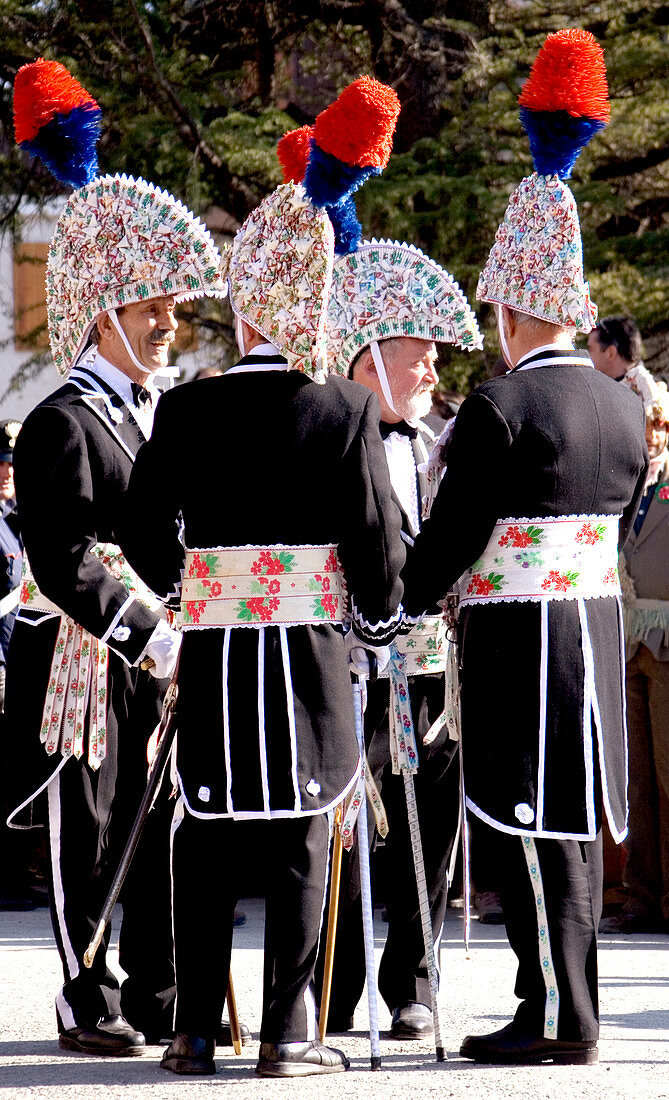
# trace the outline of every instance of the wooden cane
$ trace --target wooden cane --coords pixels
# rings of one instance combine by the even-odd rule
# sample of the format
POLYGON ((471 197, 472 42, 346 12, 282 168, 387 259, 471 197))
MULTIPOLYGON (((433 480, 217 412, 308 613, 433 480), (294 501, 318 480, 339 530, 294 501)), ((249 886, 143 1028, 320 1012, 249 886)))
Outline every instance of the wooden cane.
POLYGON ((323 980, 319 1014, 319 1026, 321 1043, 325 1041, 328 1019, 331 990, 338 915, 342 856, 342 845, 340 829, 342 810, 341 805, 336 808, 330 886, 330 892, 326 946, 323 980))
POLYGON ((226 997, 227 1007, 231 1030, 232 1041, 235 1055, 242 1055, 242 1041, 239 1020, 231 970, 230 969, 226 997))

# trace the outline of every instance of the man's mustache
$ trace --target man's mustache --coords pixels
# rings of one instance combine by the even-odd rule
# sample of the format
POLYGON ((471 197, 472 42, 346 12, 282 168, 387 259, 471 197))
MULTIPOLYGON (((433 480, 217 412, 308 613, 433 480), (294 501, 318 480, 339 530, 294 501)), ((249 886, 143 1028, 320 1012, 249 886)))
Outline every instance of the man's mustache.
POLYGON ((157 345, 165 343, 169 344, 174 341, 176 333, 171 330, 162 330, 151 336, 150 343, 157 344, 157 345))

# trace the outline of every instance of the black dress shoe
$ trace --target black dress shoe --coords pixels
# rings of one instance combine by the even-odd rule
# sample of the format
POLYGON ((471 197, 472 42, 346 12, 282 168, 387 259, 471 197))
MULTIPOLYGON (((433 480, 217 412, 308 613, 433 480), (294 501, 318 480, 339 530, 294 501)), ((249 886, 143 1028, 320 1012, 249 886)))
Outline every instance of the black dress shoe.
POLYGON ((570 1042, 516 1034, 513 1023, 496 1032, 480 1036, 467 1036, 461 1045, 460 1054, 477 1062, 489 1064, 534 1064, 543 1063, 585 1065, 597 1063, 598 1059, 597 1040, 572 1041, 570 1042))
POLYGON ((255 1072, 262 1077, 292 1077, 339 1072, 349 1069, 350 1063, 341 1051, 324 1045, 318 1039, 313 1041, 280 1043, 276 1044, 261 1043, 259 1058, 255 1072))
POLYGON ((211 1040, 196 1036, 180 1033, 175 1036, 164 1054, 160 1064, 163 1068, 180 1075, 212 1075, 216 1073, 214 1058, 215 1042, 211 1040))
MULTIPOLYGON (((231 1026, 227 1020, 222 1020, 216 1041, 216 1045, 231 1047, 233 1044, 231 1026)), ((248 1026, 240 1022, 239 1026, 242 1046, 246 1046, 250 1044, 252 1040, 252 1036, 248 1026)))
POLYGON ((422 1004, 414 1002, 409 1002, 393 1009, 390 1034, 392 1038, 409 1039, 421 1039, 430 1038, 433 1033, 433 1017, 430 1008, 422 1004))
POLYGON ((59 1031, 59 1044, 62 1049, 101 1056, 141 1056, 146 1048, 145 1037, 141 1032, 135 1031, 121 1015, 104 1016, 96 1025, 59 1031))

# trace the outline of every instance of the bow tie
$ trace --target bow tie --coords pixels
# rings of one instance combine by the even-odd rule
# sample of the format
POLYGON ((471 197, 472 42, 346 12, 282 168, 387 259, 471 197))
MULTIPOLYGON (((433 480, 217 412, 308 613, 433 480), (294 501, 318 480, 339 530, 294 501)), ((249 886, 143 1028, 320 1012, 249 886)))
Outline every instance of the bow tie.
POLYGON ((136 382, 132 382, 131 385, 132 392, 135 405, 138 409, 142 409, 147 403, 150 407, 152 404, 152 394, 147 388, 136 382))
POLYGON ((403 420, 396 423, 389 423, 381 421, 379 427, 383 439, 386 439, 390 434, 395 433, 404 435, 413 440, 417 437, 418 429, 410 425, 403 420))

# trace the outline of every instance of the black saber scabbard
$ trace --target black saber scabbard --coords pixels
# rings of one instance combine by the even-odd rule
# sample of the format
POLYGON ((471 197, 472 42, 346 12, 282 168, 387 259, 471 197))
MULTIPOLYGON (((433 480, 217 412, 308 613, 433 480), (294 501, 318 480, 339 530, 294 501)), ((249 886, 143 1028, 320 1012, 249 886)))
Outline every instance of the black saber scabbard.
POLYGON ((176 731, 175 716, 175 708, 178 694, 177 681, 179 661, 164 698, 159 731, 158 746, 141 803, 104 905, 93 936, 84 954, 83 961, 87 968, 91 967, 118 898, 141 836, 146 819, 152 807, 160 787, 165 767, 171 751, 176 731))

